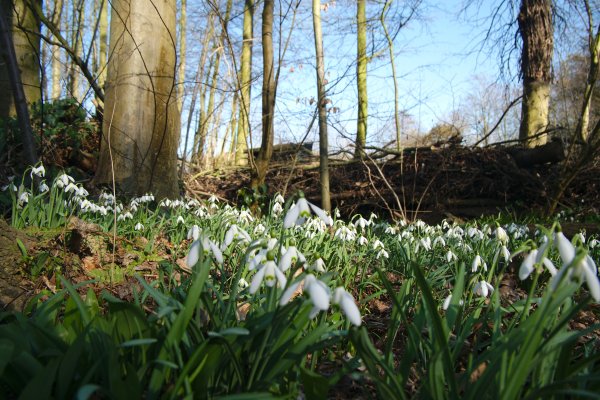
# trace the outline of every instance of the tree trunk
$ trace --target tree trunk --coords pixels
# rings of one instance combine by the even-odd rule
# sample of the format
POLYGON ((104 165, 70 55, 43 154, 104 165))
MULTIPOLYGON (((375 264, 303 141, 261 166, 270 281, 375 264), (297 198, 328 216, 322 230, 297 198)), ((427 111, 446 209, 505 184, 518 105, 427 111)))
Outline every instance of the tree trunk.
MULTIPOLYGON (((71 42, 74 52, 78 57, 83 58, 81 52, 82 51, 81 34, 84 2, 81 0, 77 1, 73 0, 72 21, 71 30, 72 28, 71 42)), ((81 100, 79 94, 79 70, 77 65, 71 58, 68 77, 68 94, 79 101, 81 100)))
MULTIPOLYGON (((62 89, 60 80, 61 78, 61 71, 63 63, 61 60, 61 48, 58 46, 54 46, 52 61, 51 65, 52 83, 52 98, 56 99, 60 98, 62 89)), ((54 6, 55 6, 51 20, 53 21, 54 25, 59 27, 61 26, 62 16, 64 4, 63 0, 55 0, 54 6)))
POLYGON ((254 0, 245 0, 243 30, 243 38, 241 62, 240 75, 240 108, 238 121, 237 136, 235 154, 235 165, 242 165, 246 163, 247 159, 246 155, 247 151, 247 141, 251 134, 250 124, 249 120, 251 97, 251 80, 252 58, 253 32, 254 0))
POLYGON ((355 158, 363 157, 364 153, 364 148, 366 144, 368 108, 367 89, 367 66, 368 60, 366 50, 367 41, 366 38, 366 30, 367 26, 366 17, 366 0, 357 0, 357 80, 358 102, 358 109, 355 158))
MULTIPOLYGON (((30 10, 26 0, 0 0, 0 9, 7 25, 8 33, 12 37, 12 41, 25 97, 27 104, 31 104, 40 100, 41 96, 40 71, 40 61, 38 57, 40 53, 40 41, 39 37, 40 27, 40 22, 30 10)), ((16 115, 15 101, 12 92, 8 66, 3 62, 0 66, 0 118, 5 118, 16 115)), ((40 4, 42 0, 32 0, 40 4)))
POLYGON ((25 160, 32 166, 38 162, 36 147, 30 122, 29 114, 24 86, 19 69, 17 55, 12 38, 10 25, 5 19, 5 15, 9 14, 4 12, 4 10, 0 10, 0 45, 0 61, 6 70, 6 77, 10 86, 9 90, 5 91, 5 97, 11 97, 13 106, 17 114, 19 125, 22 135, 22 139, 25 156, 25 160))
POLYGON ((255 188, 264 184, 269 163, 272 155, 274 138, 273 131, 273 122, 275 99, 274 55, 273 52, 273 24, 274 0, 265 0, 262 16, 262 37, 263 59, 262 111, 262 138, 261 145, 256 165, 255 176, 251 186, 255 188))
POLYGON ((178 101, 178 107, 179 113, 181 113, 183 104, 184 96, 185 67, 186 53, 186 37, 187 15, 187 0, 181 0, 181 5, 179 25, 179 50, 178 77, 177 81, 178 85, 177 95, 178 101))
POLYGON ((320 176, 321 205, 324 210, 331 211, 331 207, 329 177, 328 154, 327 110, 326 105, 325 73, 320 11, 321 5, 320 0, 313 0, 312 3, 314 34, 315 43, 318 101, 319 134, 320 176))
POLYGON ((522 0, 518 19, 519 31, 522 39, 521 72, 523 83, 523 92, 522 111, 519 138, 529 147, 533 147, 547 143, 547 134, 549 106, 552 58, 553 54, 553 25, 551 0, 522 0))
POLYGON ((174 3, 166 0, 155 1, 145 0, 113 0, 110 37, 110 57, 106 84, 105 113, 99 165, 95 178, 95 184, 110 183, 114 174, 115 181, 125 194, 136 195, 152 192, 159 198, 178 196, 177 173, 177 151, 180 126, 175 86, 177 70, 175 45, 173 39, 176 33, 176 7, 174 3))
MULTIPOLYGON (((99 25, 99 44, 98 67, 98 84, 103 90, 105 85, 107 72, 108 39, 108 0, 99 0, 101 4, 99 25)), ((96 96, 96 100, 97 104, 96 107, 98 115, 103 115, 103 100, 96 96)))

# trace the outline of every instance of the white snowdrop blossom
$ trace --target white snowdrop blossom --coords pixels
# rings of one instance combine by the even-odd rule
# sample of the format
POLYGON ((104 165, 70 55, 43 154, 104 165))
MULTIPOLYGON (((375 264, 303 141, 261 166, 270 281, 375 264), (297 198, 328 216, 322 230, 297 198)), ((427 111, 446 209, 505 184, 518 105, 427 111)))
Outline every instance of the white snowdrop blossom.
POLYGON ((200 237, 201 230, 198 225, 194 224, 188 231, 187 235, 187 239, 189 240, 191 239, 195 241, 200 237))
POLYGON ((50 190, 49 186, 44 182, 42 182, 39 187, 38 189, 40 193, 44 193, 50 190))
POLYGON ((471 271, 476 273, 480 266, 484 271, 487 271, 487 265, 485 261, 483 260, 479 254, 478 253, 472 263, 472 266, 471 271))
POLYGON ((69 185, 70 183, 74 183, 74 178, 64 173, 62 174, 56 178, 54 183, 57 187, 62 189, 69 185))
POLYGON ((360 312, 358 307, 353 296, 342 287, 338 287, 334 290, 333 297, 333 303, 339 305, 343 313, 354 326, 360 326, 362 322, 360 312))
POLYGON ((244 278, 240 278, 238 282, 238 287, 243 290, 244 289, 246 289, 249 285, 249 284, 244 278))
POLYGON ((331 219, 324 210, 309 202, 304 197, 300 197, 296 203, 288 210, 283 223, 284 228, 290 228, 294 226, 303 224, 310 215, 311 211, 323 221, 326 225, 331 226, 333 221, 331 219))
POLYGON ((253 233, 256 235, 261 235, 266 231, 266 227, 261 223, 260 223, 254 228, 253 233))
POLYGON ((368 239, 362 235, 358 237, 357 241, 359 245, 364 246, 368 245, 368 239))
POLYGON ((421 238, 419 241, 420 246, 422 246, 426 251, 430 251, 431 249, 431 241, 430 237, 426 236, 428 237, 421 238))
POLYGON ((553 291, 557 287, 563 276, 566 272, 568 280, 577 280, 579 283, 585 281, 591 294, 595 301, 600 303, 600 281, 598 278, 598 272, 597 267, 593 259, 587 254, 576 259, 576 248, 564 235, 561 231, 555 233, 555 244, 558 250, 564 266, 559 270, 553 278, 550 285, 553 291))
POLYGON ((183 216, 178 216, 177 221, 176 219, 176 224, 185 224, 185 218, 184 220, 183 216))
POLYGON ((18 202, 19 206, 23 207, 22 206, 28 203, 30 195, 30 193, 26 191, 24 191, 19 197, 18 202))
POLYGON ((599 245, 600 243, 597 239, 593 239, 588 243, 588 247, 591 249, 593 249, 599 245))
POLYGON ((384 232, 387 234, 391 234, 393 235, 398 233, 399 231, 399 227, 397 226, 387 226, 384 232))
POLYGON ((144 229, 144 225, 142 223, 138 222, 134 227, 134 228, 136 231, 140 231, 144 229))
POLYGON ((241 222, 242 221, 246 223, 249 223, 254 221, 254 218, 250 212, 251 211, 246 210, 242 210, 239 214, 239 218, 241 222))
POLYGON ((506 246, 504 245, 502 245, 500 249, 500 254, 504 259, 507 263, 508 262, 511 260, 511 256, 510 252, 506 246))
POLYGON ((34 167, 32 168, 30 173, 30 177, 33 178, 34 175, 38 177, 44 177, 46 172, 44 166, 40 164, 38 167, 34 167))
MULTIPOLYGON (((451 303, 452 299, 452 295, 450 293, 445 299, 442 305, 443 310, 446 311, 449 307, 451 303)), ((462 299, 458 301, 460 306, 464 305, 464 301, 462 299)))
POLYGON ((438 236, 434 239, 433 243, 433 247, 445 247, 446 245, 446 243, 443 237, 444 236, 438 236))
POLYGON ((284 204, 285 202, 285 198, 284 200, 283 196, 279 193, 278 192, 274 199, 274 202, 281 204, 284 204))
POLYGON ((448 263, 449 263, 458 259, 458 258, 451 250, 448 250, 447 254, 446 252, 446 259, 448 263))
POLYGON ((246 231, 235 224, 232 224, 228 230, 225 235, 224 241, 222 245, 222 249, 226 249, 231 243, 236 242, 241 242, 250 243, 252 239, 246 231))
POLYGON ((389 257, 389 253, 384 249, 380 249, 376 256, 376 259, 378 259, 382 257, 386 259, 390 258, 389 257))
POLYGON ((526 256, 521 264, 519 271, 519 279, 523 280, 527 279, 532 272, 533 272, 536 258, 537 257, 538 249, 532 249, 527 256, 526 256))
POLYGON ((268 259, 260 269, 256 273, 251 283, 249 291, 252 295, 257 292, 263 280, 268 287, 273 287, 278 282, 281 288, 285 287, 287 280, 284 274, 279 269, 273 259, 268 259))
POLYGON ((384 244, 378 239, 376 239, 373 243, 372 247, 373 247, 374 250, 383 249, 384 249, 384 244))
POLYGON ((118 215, 117 220, 118 222, 127 220, 128 219, 133 219, 133 216, 131 212, 128 211, 126 212, 118 215))
POLYGON ((303 264, 306 263, 306 258, 294 245, 290 245, 283 253, 279 262, 279 268, 284 272, 288 270, 291 266, 297 263, 303 264))
POLYGON ((321 257, 317 257, 315 261, 309 266, 308 270, 322 273, 326 271, 325 266, 325 264, 321 257))
POLYGON ((504 245, 506 245, 508 243, 509 239, 509 237, 506 231, 501 227, 497 227, 494 233, 497 240, 498 240, 504 245))
POLYGON ((280 299, 279 304, 282 306, 288 303, 292 297, 296 293, 301 285, 303 285, 303 292, 309 294, 311 303, 314 305, 309 315, 310 318, 314 318, 319 312, 328 310, 330 305, 330 291, 326 284, 319 280, 313 274, 307 274, 304 278, 292 284, 285 290, 280 299))
POLYGON ((272 213, 276 216, 277 216, 283 212, 284 210, 281 204, 277 202, 275 202, 272 207, 272 213))
POLYGON ((493 293, 494 289, 492 285, 487 282, 483 280, 476 283, 473 289, 473 292, 477 295, 484 297, 488 297, 489 294, 493 293))
POLYGON ((189 268, 193 268, 198 262, 200 258, 201 249, 204 256, 209 256, 211 253, 219 265, 224 263, 223 256, 218 246, 211 240, 207 236, 201 235, 198 239, 193 242, 190 248, 186 261, 186 263, 189 268))
POLYGON ((350 229, 346 226, 342 226, 335 231, 334 237, 335 237, 343 241, 354 241, 356 238, 356 233, 352 230, 350 229))
POLYGON ((361 216, 353 224, 355 228, 361 227, 360 228, 363 230, 368 226, 372 223, 361 216))

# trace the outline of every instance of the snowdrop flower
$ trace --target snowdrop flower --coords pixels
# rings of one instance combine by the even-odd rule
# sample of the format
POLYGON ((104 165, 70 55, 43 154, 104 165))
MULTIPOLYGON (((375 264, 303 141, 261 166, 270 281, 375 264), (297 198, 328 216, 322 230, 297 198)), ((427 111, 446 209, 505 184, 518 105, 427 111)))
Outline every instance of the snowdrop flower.
POLYGON ((233 223, 228 230, 225 235, 224 241, 222 245, 222 249, 226 249, 229 245, 235 241, 240 241, 248 243, 251 242, 251 238, 247 232, 243 229, 234 224, 233 223))
POLYGON ((18 190, 18 188, 12 183, 10 183, 2 187, 2 191, 5 191, 10 188, 12 191, 17 192, 18 190))
POLYGON ((117 221, 123 221, 129 219, 133 219, 133 214, 132 216, 131 212, 127 211, 126 213, 121 214, 117 217, 117 221))
POLYGON ((239 214, 239 219, 244 222, 247 223, 254 221, 254 217, 251 215, 250 211, 246 210, 242 210, 239 214))
POLYGON ((379 259, 381 257, 388 259, 389 258, 389 254, 385 249, 381 249, 377 254, 376 257, 376 259, 379 259))
POLYGON ((434 239, 433 243, 433 247, 439 247, 437 246, 445 247, 446 245, 446 243, 443 237, 442 236, 438 236, 434 239))
POLYGON ((30 195, 30 193, 26 191, 24 191, 19 197, 18 202, 19 206, 23 206, 24 204, 28 203, 30 195))
MULTIPOLYGON (((452 299, 452 293, 445 298, 442 307, 445 312, 449 307, 452 299)), ((464 305, 464 301, 462 299, 458 301, 460 306, 464 305)))
POLYGON ((313 274, 308 274, 306 277, 288 287, 283 293, 279 303, 282 306, 288 303, 291 298, 297 291, 301 284, 303 285, 303 291, 309 294, 313 307, 310 313, 309 317, 314 318, 319 312, 328 310, 330 303, 330 291, 326 284, 319 280, 313 274))
POLYGON ((176 223, 177 224, 185 224, 185 218, 184 220, 183 216, 178 216, 176 223))
POLYGON ((284 272, 288 270, 291 266, 297 263, 303 264, 306 263, 306 259, 304 255, 300 252, 298 250, 295 245, 290 245, 285 251, 281 257, 279 264, 279 268, 284 272))
POLYGON ((278 192, 274 199, 274 202, 281 204, 285 203, 285 198, 284 200, 283 196, 279 193, 278 192))
POLYGON ((277 202, 276 201, 273 205, 272 209, 272 213, 277 216, 277 215, 281 214, 284 210, 281 204, 277 202))
POLYGON ((200 251, 202 250, 204 256, 208 256, 211 252, 218 264, 223 264, 224 260, 222 254, 218 246, 211 240, 207 236, 203 236, 193 242, 190 248, 187 258, 186 263, 189 268, 193 268, 198 262, 200 258, 200 251))
POLYGON ((360 326, 362 322, 360 312, 352 295, 348 292, 342 287, 339 287, 334 290, 333 297, 333 303, 339 305, 341 310, 351 323, 356 326, 360 326))
POLYGON ((219 201, 219 200, 214 194, 210 196, 208 200, 210 204, 211 203, 218 203, 219 201))
POLYGON ((532 249, 529 253, 525 258, 522 263, 519 270, 519 279, 523 280, 527 279, 532 272, 534 268, 536 257, 537 257, 538 249, 532 249))
POLYGON ((361 235, 357 240, 358 244, 362 246, 364 246, 368 244, 368 242, 367 238, 361 235))
POLYGON ((134 228, 136 231, 140 231, 144 229, 144 225, 142 223, 138 222, 134 227, 134 228))
POLYGON ((425 237, 420 239, 419 243, 426 251, 430 251, 431 249, 431 240, 429 237, 425 237))
POLYGON ((62 174, 56 178, 55 183, 56 186, 61 189, 69 185, 69 184, 74 182, 74 178, 64 173, 62 174))
POLYGON ((38 167, 34 167, 32 168, 30 173, 30 177, 33 178, 34 175, 40 177, 44 177, 45 175, 45 169, 43 165, 41 163, 38 167))
POLYGON ((575 279, 580 282, 586 281, 590 293, 596 302, 600 304, 600 282, 597 273, 597 267, 594 261, 588 254, 583 257, 579 258, 575 264, 571 265, 566 265, 561 268, 553 278, 550 285, 551 289, 555 290, 565 273, 567 274, 567 278, 571 280, 575 279))
POLYGON ((321 257, 319 256, 317 256, 316 260, 309 266, 308 270, 322 273, 326 271, 325 268, 325 264, 321 257))
POLYGON ((195 242, 200 236, 201 230, 198 225, 194 224, 188 231, 187 235, 187 239, 193 239, 195 242))
POLYGON ((368 221, 361 216, 354 222, 353 226, 357 228, 359 227, 363 230, 372 223, 369 221, 368 221))
POLYGON ((253 233, 256 235, 261 235, 266 231, 266 227, 261 223, 260 223, 254 228, 253 233))
POLYGON ((590 249, 594 249, 600 242, 596 239, 592 239, 588 244, 588 246, 590 249))
POLYGON ((241 278, 238 282, 238 287, 243 290, 249 286, 249 283, 243 278, 241 278))
POLYGON ((495 231, 495 237, 504 245, 506 245, 508 242, 509 238, 507 232, 501 227, 497 227, 495 231))
POLYGON ((284 219, 284 223, 283 224, 284 228, 290 228, 294 226, 303 224, 310 215, 311 211, 321 219, 326 225, 331 226, 332 222, 331 218, 322 209, 307 201, 304 197, 300 197, 296 203, 288 211, 284 219))
POLYGON ((482 267, 484 271, 487 271, 487 265, 485 261, 479 256, 481 255, 476 255, 475 259, 473 260, 472 265, 471 271, 473 272, 477 272, 478 268, 481 267, 482 267))
POLYGON ((384 249, 384 245, 380 240, 376 239, 373 243, 373 249, 375 250, 380 249, 378 248, 384 249))
POLYGON ((257 272, 252 280, 249 291, 252 295, 257 292, 263 280, 268 287, 273 287, 278 282, 281 287, 285 287, 287 280, 283 273, 279 269, 273 260, 273 258, 269 257, 266 262, 257 272))
POLYGON ((39 187, 38 189, 40 193, 44 193, 50 190, 50 189, 46 183, 44 182, 42 182, 39 187))
POLYGON ((341 226, 343 227, 338 228, 333 236, 343 241, 354 241, 356 237, 356 236, 355 232, 351 230, 346 226, 341 226))
POLYGON ((71 182, 64 188, 64 192, 67 193, 71 193, 77 194, 79 190, 77 186, 72 182, 71 182))
POLYGON ((456 255, 450 250, 449 249, 446 255, 446 258, 448 263, 453 262, 451 261, 456 260, 458 259, 456 255))
POLYGON ((385 229, 385 233, 388 234, 397 234, 399 230, 399 227, 395 226, 389 226, 385 229))
POLYGON ((484 297, 488 297, 488 293, 489 294, 493 293, 494 289, 490 284, 485 281, 481 281, 476 283, 473 289, 473 292, 478 295, 484 297))
POLYGON ((563 262, 563 265, 567 265, 571 263, 575 256, 576 251, 573 245, 565 236, 562 231, 559 231, 554 233, 555 244, 558 251, 563 262))
POLYGON ((503 245, 500 250, 500 253, 506 262, 509 262, 511 258, 511 256, 510 252, 506 246, 504 245, 503 245))

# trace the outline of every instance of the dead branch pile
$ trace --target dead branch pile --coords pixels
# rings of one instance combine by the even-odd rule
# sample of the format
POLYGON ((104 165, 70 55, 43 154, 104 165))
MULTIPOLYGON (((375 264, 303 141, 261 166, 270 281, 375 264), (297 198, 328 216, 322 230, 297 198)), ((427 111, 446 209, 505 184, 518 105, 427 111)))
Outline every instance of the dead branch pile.
MULTIPOLYGON (((547 163, 523 167, 518 165, 514 157, 514 149, 496 148, 472 148, 453 146, 439 149, 418 148, 394 157, 376 161, 371 159, 341 162, 331 161, 330 179, 332 207, 337 207, 345 217, 356 213, 369 214, 372 210, 381 215, 389 213, 396 218, 402 208, 410 218, 417 212, 419 217, 428 220, 436 220, 453 216, 470 217, 496 213, 506 207, 527 210, 535 209, 544 210, 555 190, 561 169, 561 163, 547 163)), ((293 165, 289 163, 270 168, 267 178, 268 194, 283 192, 286 197, 301 189, 309 199, 318 204, 320 200, 318 166, 311 164, 293 165)), ((201 176, 189 176, 186 183, 189 193, 199 195, 214 193, 235 203, 238 190, 250 185, 250 170, 235 169, 214 171, 201 176)), ((563 201, 564 206, 589 207, 591 212, 597 212, 600 205, 599 184, 600 164, 596 162, 581 173, 572 184, 563 201)))

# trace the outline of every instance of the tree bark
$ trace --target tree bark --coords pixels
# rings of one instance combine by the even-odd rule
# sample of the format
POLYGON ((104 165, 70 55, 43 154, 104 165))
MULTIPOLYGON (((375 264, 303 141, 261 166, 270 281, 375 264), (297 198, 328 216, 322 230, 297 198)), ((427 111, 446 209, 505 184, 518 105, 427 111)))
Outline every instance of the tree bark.
POLYGON ((522 39, 521 72, 523 83, 523 92, 522 111, 519 138, 529 147, 533 147, 547 143, 547 133, 549 108, 552 60, 553 52, 553 25, 551 0, 522 0, 518 19, 519 31, 522 39))
MULTIPOLYGON (((51 64, 52 84, 52 98, 56 99, 60 98, 62 89, 60 80, 61 78, 61 71, 63 63, 61 60, 61 48, 57 46, 53 46, 53 55, 51 64)), ((51 18, 55 26, 61 27, 62 16, 64 4, 63 0, 56 0, 54 3, 54 9, 53 14, 51 18)))
POLYGON ((313 21, 315 45, 318 100, 319 136, 320 178, 321 206, 325 211, 331 211, 330 189, 329 178, 328 153, 327 111, 326 106, 325 72, 324 63, 324 56, 322 39, 321 18, 321 4, 320 0, 312 0, 313 21))
POLYGON ((30 122, 27 100, 23 82, 19 69, 18 58, 12 38, 10 26, 6 20, 4 10, 0 14, 0 20, 1 54, 6 70, 8 82, 10 85, 10 89, 2 93, 9 94, 2 97, 11 97, 13 106, 16 111, 21 132, 26 161, 32 166, 37 164, 38 160, 35 142, 30 122))
POLYGON ((364 154, 364 148, 366 144, 368 110, 367 87, 367 66, 368 60, 366 50, 367 41, 366 38, 366 30, 367 26, 366 17, 366 0, 357 0, 357 79, 358 107, 357 128, 356 141, 355 158, 361 158, 364 154))
POLYGON ((274 68, 273 41, 273 24, 274 0, 265 0, 262 16, 262 37, 263 59, 262 111, 262 140, 259 155, 256 161, 256 172, 251 186, 255 188, 264 184, 268 167, 273 151, 273 121, 276 89, 275 85, 274 68))
MULTIPOLYGON (((40 71, 40 41, 39 37, 40 23, 28 6, 27 0, 0 0, 0 10, 5 19, 6 26, 4 34, 10 35, 14 51, 26 103, 31 104, 40 100, 41 96, 40 71)), ((3 63, 0 67, 0 118, 5 118, 16 115, 15 101, 8 66, 3 63)), ((42 0, 30 0, 40 5, 42 0)), ((4 51, 10 51, 5 46, 4 51)))
POLYGON ((176 88, 176 7, 174 2, 163 0, 156 1, 144 0, 113 0, 110 37, 110 56, 106 85, 105 109, 99 166, 94 180, 96 184, 109 183, 114 179, 124 193, 134 195, 152 192, 159 198, 178 196, 177 173, 177 150, 180 131, 180 118, 177 107, 176 88))
POLYGON ((247 141, 251 134, 249 119, 251 98, 251 79, 252 59, 253 35, 253 30, 254 0, 245 0, 243 30, 243 38, 241 62, 240 73, 240 105, 235 152, 235 165, 242 165, 246 163, 247 141))

